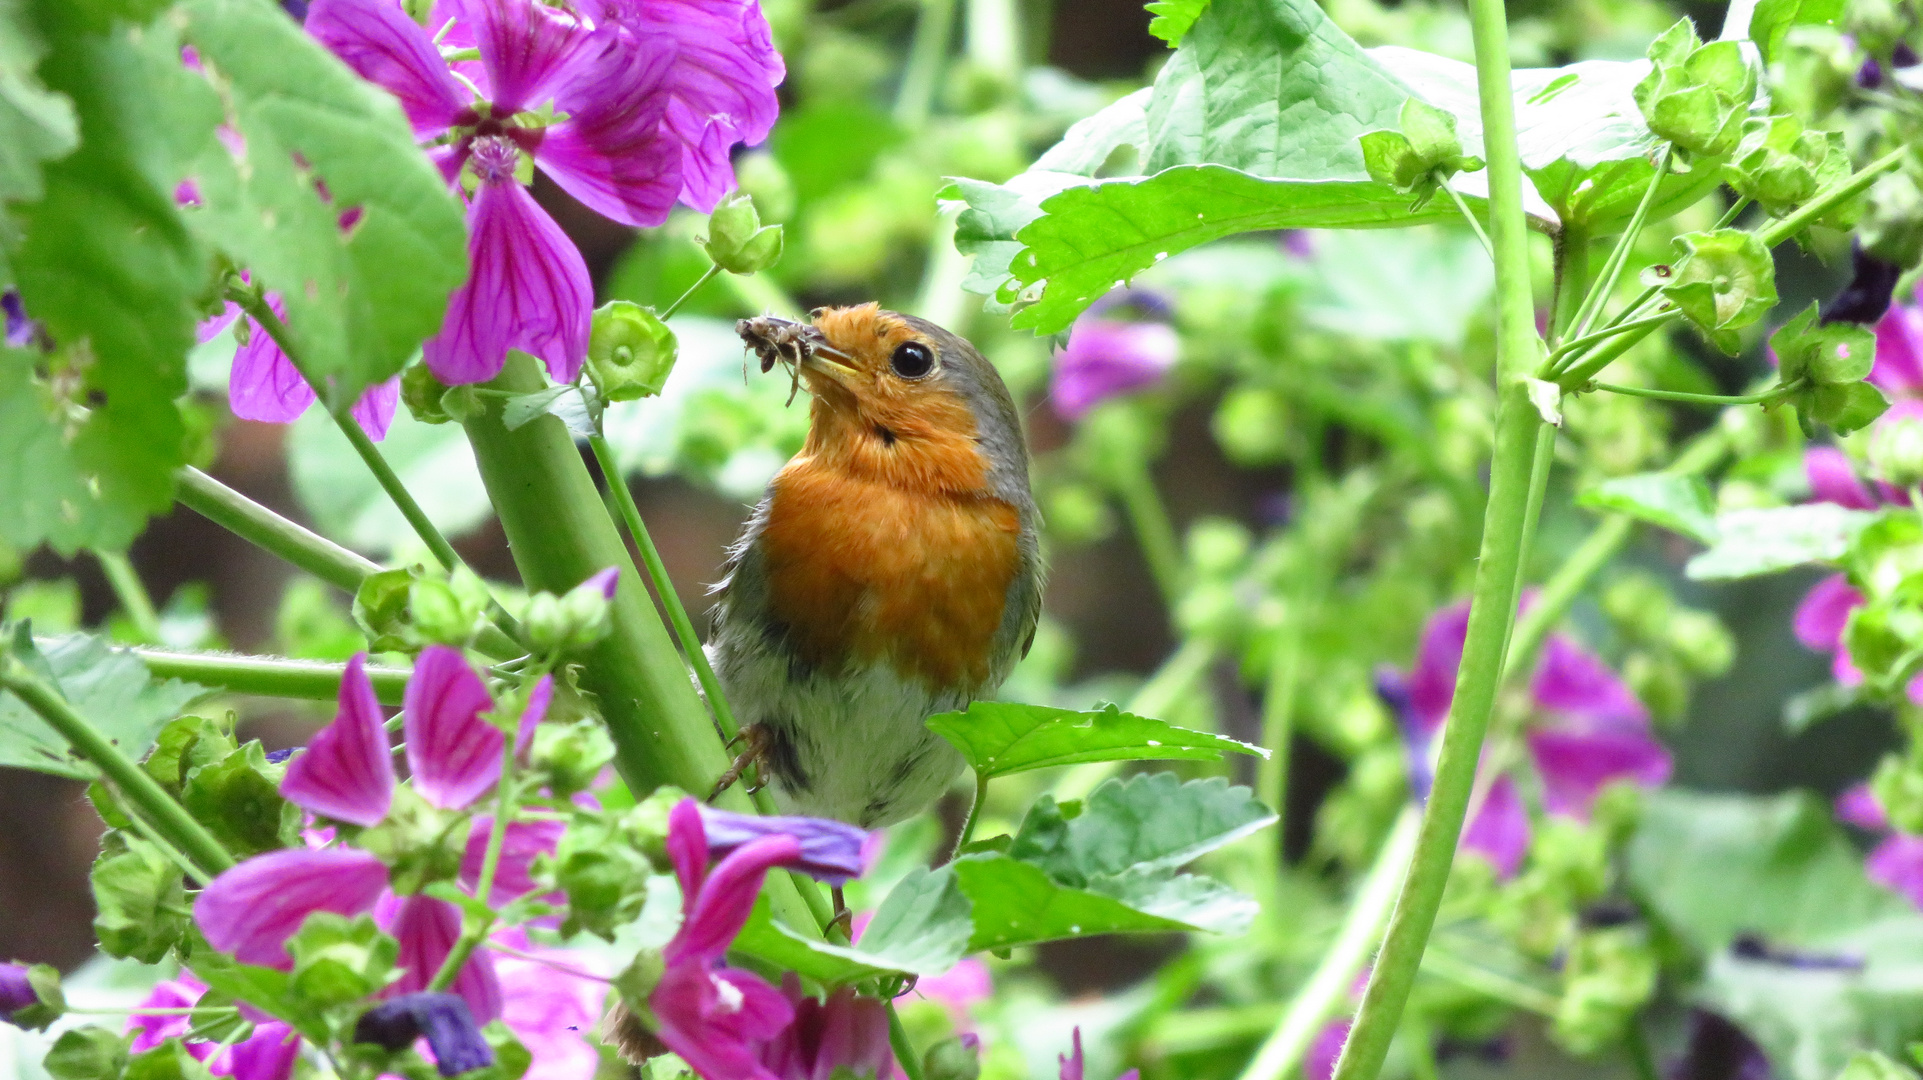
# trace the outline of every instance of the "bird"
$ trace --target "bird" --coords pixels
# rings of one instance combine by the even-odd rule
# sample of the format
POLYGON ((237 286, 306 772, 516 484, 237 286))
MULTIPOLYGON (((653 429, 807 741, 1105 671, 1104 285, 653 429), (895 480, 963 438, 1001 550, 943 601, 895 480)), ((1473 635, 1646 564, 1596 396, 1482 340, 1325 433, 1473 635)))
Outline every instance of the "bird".
POLYGON ((810 392, 810 428, 802 449, 773 477, 728 554, 714 596, 707 652, 748 747, 716 792, 756 762, 780 810, 878 828, 918 815, 948 789, 966 764, 959 752, 925 726, 926 719, 993 694, 1033 643, 1045 575, 1039 540, 1040 514, 1030 489, 1028 453, 1016 404, 993 365, 967 341, 930 321, 868 305, 816 309, 806 324, 765 316, 736 325, 745 343, 761 355, 763 372, 781 360, 810 392))

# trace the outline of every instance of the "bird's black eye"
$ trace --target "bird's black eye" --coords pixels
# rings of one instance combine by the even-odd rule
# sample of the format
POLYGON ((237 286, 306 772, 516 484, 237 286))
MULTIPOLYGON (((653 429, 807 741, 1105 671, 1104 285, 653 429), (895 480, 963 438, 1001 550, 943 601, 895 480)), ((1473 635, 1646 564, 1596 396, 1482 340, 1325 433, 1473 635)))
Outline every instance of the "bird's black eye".
POLYGON ((928 375, 934 368, 934 355, 929 347, 919 342, 905 342, 896 348, 891 357, 891 369, 897 375, 905 379, 919 379, 928 375))

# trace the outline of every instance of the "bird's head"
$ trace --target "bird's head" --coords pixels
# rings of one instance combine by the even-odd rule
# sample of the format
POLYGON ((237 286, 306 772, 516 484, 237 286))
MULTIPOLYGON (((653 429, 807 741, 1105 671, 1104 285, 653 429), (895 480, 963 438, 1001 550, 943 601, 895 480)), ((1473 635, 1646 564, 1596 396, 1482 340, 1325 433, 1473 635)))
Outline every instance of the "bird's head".
POLYGON ((800 358, 799 373, 813 397, 809 439, 802 453, 855 474, 903 486, 955 492, 988 491, 1011 500, 1016 491, 1027 497, 1027 457, 1015 404, 993 366, 967 341, 928 321, 882 309, 872 303, 852 307, 816 309, 800 358))

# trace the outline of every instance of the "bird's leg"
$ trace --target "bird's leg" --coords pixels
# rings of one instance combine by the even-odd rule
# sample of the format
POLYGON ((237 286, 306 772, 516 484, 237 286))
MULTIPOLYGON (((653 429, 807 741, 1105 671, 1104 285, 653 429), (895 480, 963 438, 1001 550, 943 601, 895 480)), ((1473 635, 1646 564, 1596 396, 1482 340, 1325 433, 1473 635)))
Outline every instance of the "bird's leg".
POLYGON ((746 771, 762 762, 771 744, 770 732, 761 724, 749 724, 741 729, 735 740, 729 743, 730 748, 738 743, 744 747, 716 782, 707 799, 711 804, 741 778, 746 771))
POLYGON ((852 913, 846 906, 843 888, 839 886, 830 886, 834 913, 829 924, 824 929, 824 933, 830 933, 838 926, 852 939, 852 913))

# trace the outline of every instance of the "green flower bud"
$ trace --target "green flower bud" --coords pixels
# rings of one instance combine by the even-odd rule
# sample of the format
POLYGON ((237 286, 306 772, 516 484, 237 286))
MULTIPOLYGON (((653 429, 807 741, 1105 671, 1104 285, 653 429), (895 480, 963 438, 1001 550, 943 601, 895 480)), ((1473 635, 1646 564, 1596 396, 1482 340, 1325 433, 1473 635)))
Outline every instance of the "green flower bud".
POLYGON ((1849 322, 1822 324, 1815 302, 1773 334, 1769 342, 1779 361, 1779 386, 1802 386, 1791 398, 1805 427, 1821 422, 1841 435, 1869 425, 1889 407, 1878 388, 1864 381, 1875 359, 1875 339, 1869 330, 1849 322))
POLYGON ((398 941, 380 932, 370 916, 363 915, 351 920, 331 912, 318 912, 307 917, 298 932, 287 941, 287 949, 293 960, 290 989, 298 998, 321 1010, 361 999, 384 986, 398 956, 398 941))
POLYGON ((745 192, 737 191, 723 199, 710 216, 708 236, 696 239, 717 266, 732 273, 746 275, 764 270, 779 260, 783 249, 783 231, 780 225, 762 225, 752 197, 745 192))
POLYGON ((626 839, 621 828, 601 816, 577 815, 546 867, 555 887, 566 893, 569 907, 562 929, 563 936, 585 930, 611 941, 616 930, 638 916, 646 897, 646 881, 653 867, 626 839))
POLYGON ((1579 937, 1569 953, 1563 972, 1564 989, 1551 1030, 1557 1042, 1576 1055, 1590 1055, 1620 1044, 1625 1027, 1654 992, 1658 968, 1656 958, 1641 927, 1623 926, 1589 932, 1579 937))
POLYGON ((924 1056, 923 1073, 926 1080, 978 1080, 981 1070, 978 1051, 958 1037, 951 1037, 930 1046, 924 1056))
POLYGON ((414 581, 410 589, 408 608, 411 621, 420 638, 426 642, 455 646, 463 645, 473 634, 476 613, 465 609, 449 584, 441 580, 423 579, 414 581))
POLYGON ((609 302, 594 312, 586 368, 597 390, 605 401, 626 401, 659 394, 677 359, 678 345, 674 332, 650 309, 620 300, 609 302))
POLYGON ((1703 45, 1686 17, 1655 40, 1648 52, 1653 68, 1632 93, 1649 127, 1656 135, 1690 152, 1719 157, 1735 149, 1742 135, 1744 119, 1757 87, 1757 76, 1736 41, 1716 41, 1703 45))
POLYGON ((1923 415, 1906 412, 1888 414, 1870 432, 1867 448, 1868 467, 1872 476, 1906 490, 1923 483, 1923 415))
POLYGON ((1923 261, 1923 192, 1908 171, 1898 171, 1879 177, 1868 193, 1866 211, 1856 233, 1866 250, 1876 257, 1908 269, 1923 261))
POLYGON ((89 875, 97 911, 93 926, 102 951, 111 956, 155 963, 164 957, 187 930, 186 901, 180 869, 155 846, 142 839, 119 832, 109 833, 89 875))
POLYGON ((1186 539, 1186 554, 1197 574, 1203 577, 1226 577, 1238 572, 1248 558, 1253 539, 1246 526, 1228 518, 1208 517, 1196 521, 1191 527, 1186 539))
POLYGON ((439 381, 424 363, 415 363, 403 370, 401 382, 401 398, 411 415, 418 421, 429 424, 446 423, 453 419, 444 406, 443 399, 450 389, 439 381))
POLYGON ((588 788, 613 757, 614 749, 603 723, 593 719, 585 719, 569 724, 542 724, 536 728, 531 754, 531 765, 547 777, 547 785, 556 798, 564 798, 588 788))
POLYGON ((547 592, 531 595, 524 623, 531 643, 538 649, 545 651, 564 651, 585 648, 604 638, 611 628, 611 596, 616 579, 605 570, 558 598, 547 592))
POLYGON ((622 831, 627 842, 642 853, 663 873, 671 867, 665 843, 669 825, 669 816, 674 806, 688 796, 682 789, 664 785, 631 808, 622 816, 622 831))
POLYGON ((1440 182, 1457 172, 1475 172, 1483 167, 1482 159, 1464 154, 1456 130, 1455 116, 1414 96, 1406 100, 1399 116, 1400 130, 1372 131, 1359 137, 1365 165, 1372 179, 1387 184, 1399 192, 1415 194, 1417 208, 1426 203, 1440 182))
POLYGON ((1222 642, 1232 639, 1243 623, 1244 606, 1231 584, 1218 581, 1203 581, 1186 591, 1176 605, 1176 622, 1184 635, 1222 642))
POLYGON ((63 1033, 43 1059, 43 1068, 55 1080, 118 1080, 127 1067, 130 1037, 97 1025, 88 1025, 63 1033))
POLYGON ((1287 457, 1290 448, 1287 399, 1280 393, 1271 389, 1244 386, 1236 388, 1225 395, 1212 420, 1212 433, 1230 461, 1239 466, 1252 468, 1282 463, 1287 457))
POLYGON ((409 603, 412 586, 419 574, 410 568, 396 568, 375 573, 364 578, 356 591, 352 606, 352 617, 368 638, 370 651, 395 651, 409 649, 411 642, 411 628, 409 624, 409 603))
POLYGON ((1675 239, 1681 254, 1661 291, 1679 310, 1702 330, 1711 343, 1730 356, 1741 350, 1737 331, 1759 321, 1778 301, 1773 262, 1767 247, 1754 234, 1731 229, 1686 234, 1675 239))

